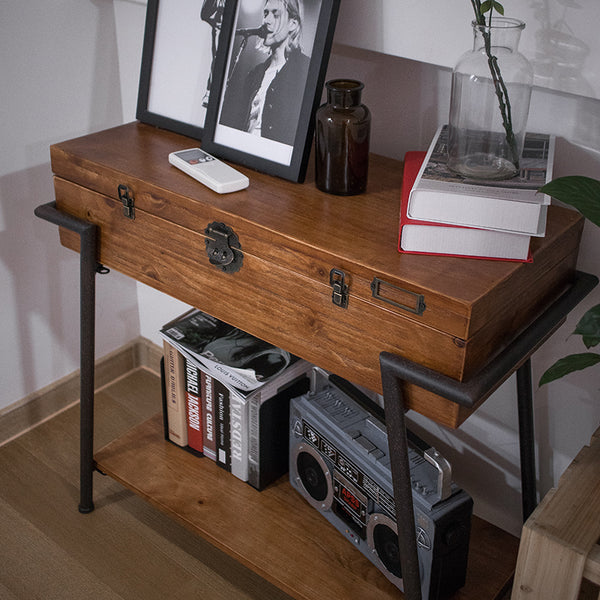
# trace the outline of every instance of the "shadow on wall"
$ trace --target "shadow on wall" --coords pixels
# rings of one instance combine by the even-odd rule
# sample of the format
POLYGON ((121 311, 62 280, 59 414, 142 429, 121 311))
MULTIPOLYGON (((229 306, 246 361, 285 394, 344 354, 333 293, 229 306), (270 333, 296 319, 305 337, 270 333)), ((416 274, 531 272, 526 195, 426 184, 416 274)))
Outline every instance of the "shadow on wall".
POLYGON ((52 179, 49 165, 42 165, 0 177, 0 206, 2 214, 2 229, 0 233, 0 253, 3 269, 2 329, 6 337, 12 340, 11 351, 2 361, 2 400, 12 393, 12 402, 37 389, 39 372, 61 372, 65 374, 77 367, 78 347, 78 328, 70 315, 78 315, 78 258, 72 253, 68 254, 59 246, 57 229, 47 227, 33 215, 34 206, 53 199, 52 179), (48 347, 48 340, 54 340, 52 347, 48 347))
POLYGON ((558 0, 543 0, 537 3, 535 17, 539 25, 535 32, 535 55, 531 60, 534 71, 534 85, 589 97, 598 96, 587 76, 590 64, 594 64, 590 46, 577 33, 583 16, 582 7, 579 3, 569 3, 558 0))
MULTIPOLYGON (((3 143, 12 149, 0 159, 0 325, 6 341, 0 354, 0 410, 79 368, 79 256, 59 246, 57 228, 33 215, 34 207, 54 199, 49 153, 50 144, 122 123, 123 114, 113 2, 66 0, 58 4, 39 0, 3 5, 0 23, 0 49, 4 58, 3 73, 16 84, 0 90, 0 103, 9 117, 2 122, 3 143)), ((97 338, 98 355, 110 351, 139 334, 135 283, 125 279, 110 277, 109 290, 102 279, 98 284, 99 306, 105 296, 99 322, 110 322, 112 326, 100 328, 97 338)))
POLYGON ((326 79, 349 76, 360 80, 365 84, 362 100, 370 109, 373 116, 371 134, 371 152, 402 160, 408 150, 427 149, 439 124, 447 122, 450 100, 451 70, 446 68, 339 44, 335 44, 330 59, 326 79))

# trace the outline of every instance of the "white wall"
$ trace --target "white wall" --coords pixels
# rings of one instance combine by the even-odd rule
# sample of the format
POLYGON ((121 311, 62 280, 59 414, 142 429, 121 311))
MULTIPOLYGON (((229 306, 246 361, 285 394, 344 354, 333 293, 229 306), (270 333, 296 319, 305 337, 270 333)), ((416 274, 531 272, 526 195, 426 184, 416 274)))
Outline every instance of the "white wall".
MULTIPOLYGON (((468 46, 472 37, 470 24, 474 14, 469 0, 381 0, 377 2, 366 2, 362 0, 343 0, 343 11, 337 31, 338 42, 365 49, 446 67, 453 67, 457 58, 468 46)), ((600 56, 600 37, 597 33, 597 25, 600 19, 600 4, 595 0, 580 0, 573 2, 562 0, 502 0, 506 16, 520 19, 526 23, 519 47, 531 60, 534 71, 534 81, 537 85, 552 89, 580 94, 594 98, 600 98, 600 74, 597 67, 600 56)))
MULTIPOLYGON (((134 119, 145 11, 143 0, 64 0, 59 3, 32 0, 3 6, 0 24, 0 49, 3 60, 3 81, 11 81, 0 90, 3 150, 0 161, 0 315, 2 330, 11 343, 3 345, 0 368, 0 410, 77 368, 78 355, 78 256, 59 246, 55 227, 32 216, 34 207, 53 198, 48 148, 51 143, 134 119)), ((328 76, 354 76, 366 82, 364 100, 373 111, 372 150, 400 159, 408 149, 425 149, 438 124, 445 121, 448 109, 450 71, 446 68, 335 44, 328 76)), ((435 426, 413 414, 417 426, 452 460, 457 480, 476 498, 476 512, 515 533, 519 531, 520 508, 514 382, 512 378, 456 432, 435 426)), ((540 488, 546 492, 600 423, 598 370, 575 375, 535 392, 540 488)), ((101 356, 140 334, 159 343, 157 328, 187 307, 117 273, 98 277, 98 309, 97 356, 101 356)), ((548 91, 535 90, 529 128, 562 135, 555 172, 600 175, 600 102, 548 91)), ((533 357, 534 381, 547 366, 568 350, 581 350, 576 339, 568 336, 579 316, 593 303, 591 299, 575 311, 567 324, 533 357)), ((586 224, 580 257, 580 269, 599 273, 600 232, 586 224)), ((344 31, 349 28, 344 11, 339 18, 344 31)))
MULTIPOLYGON (((33 210, 38 205, 54 199, 49 157, 49 144, 121 123, 123 119, 122 92, 113 1, 69 0, 54 2, 31 0, 26 2, 3 2, 0 11, 0 47, 2 83, 0 90, 1 131, 2 149, 0 157, 0 327, 5 341, 0 352, 0 410, 78 368, 78 255, 59 246, 56 227, 34 217, 33 210)), ((97 278, 98 318, 101 330, 97 345, 99 355, 105 354, 136 336, 139 330, 135 282, 118 275, 97 278)), ((140 31, 132 31, 136 47, 140 45, 140 31)), ((138 5, 139 18, 143 20, 144 6, 138 5)), ((135 73, 126 76, 138 80, 135 73)))

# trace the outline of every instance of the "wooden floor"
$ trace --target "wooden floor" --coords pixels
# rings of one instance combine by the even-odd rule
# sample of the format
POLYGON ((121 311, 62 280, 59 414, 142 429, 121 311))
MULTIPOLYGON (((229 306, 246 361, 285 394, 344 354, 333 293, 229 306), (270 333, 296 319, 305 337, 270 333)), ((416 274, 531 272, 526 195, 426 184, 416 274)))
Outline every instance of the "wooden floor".
MULTIPOLYGON (((185 599, 222 600, 289 600, 289 597, 153 508, 110 478, 94 474, 96 511, 85 516, 78 512, 78 447, 79 409, 76 405, 0 448, 0 600, 64 600, 89 598, 95 600, 139 599, 148 600, 185 599)), ((98 448, 136 424, 146 419, 160 410, 160 395, 156 375, 144 369, 138 369, 96 395, 96 444, 98 448)))
MULTIPOLYGON (((0 600, 69 600, 73 599, 114 600, 123 599, 158 600, 174 599, 181 600, 291 600, 288 596, 162 513, 109 477, 94 473, 94 497, 96 508, 91 514, 83 515, 78 512, 79 490, 79 457, 78 451, 79 409, 76 405, 0 447, 0 600)), ((95 414, 96 448, 100 448, 132 427, 160 411, 160 394, 157 374, 139 367, 97 393, 95 414)))

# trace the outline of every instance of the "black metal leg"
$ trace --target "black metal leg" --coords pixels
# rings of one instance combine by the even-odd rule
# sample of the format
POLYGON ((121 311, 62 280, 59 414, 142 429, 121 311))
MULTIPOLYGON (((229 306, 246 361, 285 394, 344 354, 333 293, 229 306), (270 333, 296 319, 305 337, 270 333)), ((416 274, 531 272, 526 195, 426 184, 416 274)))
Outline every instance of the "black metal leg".
POLYGON ((420 582, 412 500, 404 410, 401 388, 402 382, 412 383, 460 405, 473 409, 491 395, 512 373, 517 372, 519 423, 524 521, 531 514, 537 503, 533 416, 533 406, 530 356, 560 324, 571 309, 579 303, 598 283, 598 277, 576 271, 573 284, 554 304, 523 332, 503 351, 474 377, 467 381, 460 382, 400 356, 385 351, 380 354, 381 372, 397 518, 401 564, 406 599, 410 600, 421 599, 420 582))
POLYGON ((96 227, 92 226, 81 232, 80 265, 80 329, 81 394, 80 445, 80 479, 81 483, 79 511, 83 513, 91 512, 94 508, 93 499, 93 476, 94 468, 93 451, 94 429, 94 395, 95 355, 95 284, 96 262, 96 227))
POLYGON ((98 265, 96 261, 97 229, 95 225, 57 210, 55 201, 35 208, 36 216, 77 233, 80 237, 80 495, 79 512, 88 513, 94 510, 93 497, 93 477, 94 467, 93 452, 94 430, 94 372, 95 350, 95 275, 98 265))
POLYGON ((517 370, 517 392, 519 427, 520 459, 521 469, 523 522, 525 522, 537 505, 536 472, 533 401, 532 390, 531 359, 527 359, 523 365, 517 370))
POLYGON ((418 558, 408 450, 403 400, 400 380, 392 373, 382 365, 382 381, 384 402, 395 504, 400 560, 405 599, 410 600, 422 600, 418 558))

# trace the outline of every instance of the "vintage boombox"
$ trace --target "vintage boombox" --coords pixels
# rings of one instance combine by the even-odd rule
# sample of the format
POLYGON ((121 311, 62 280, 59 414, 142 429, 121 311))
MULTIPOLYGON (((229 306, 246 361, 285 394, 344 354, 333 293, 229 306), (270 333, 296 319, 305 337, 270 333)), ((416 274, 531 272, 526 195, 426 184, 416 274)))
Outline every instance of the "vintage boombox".
MULTIPOLYGON (((358 390, 344 381, 315 367, 311 374, 311 388, 308 393, 292 400, 290 408, 290 483, 298 492, 349 540, 402 591, 403 587, 386 428, 382 410, 358 390)), ((473 502, 470 496, 451 482, 451 467, 445 459, 411 432, 409 438, 409 455, 418 556, 423 600, 433 600, 458 590, 465 582, 473 502)))

